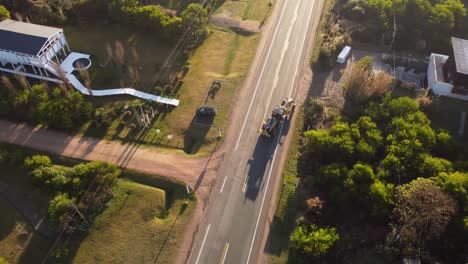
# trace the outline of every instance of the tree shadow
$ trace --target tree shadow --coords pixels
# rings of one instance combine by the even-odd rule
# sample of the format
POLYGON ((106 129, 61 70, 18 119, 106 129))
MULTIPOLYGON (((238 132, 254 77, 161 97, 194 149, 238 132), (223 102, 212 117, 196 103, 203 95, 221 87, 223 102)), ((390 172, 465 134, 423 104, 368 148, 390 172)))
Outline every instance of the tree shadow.
MULTIPOLYGON (((36 232, 32 228, 28 228, 29 234, 23 236, 27 236, 23 240, 29 239, 29 241, 25 248, 22 248, 22 253, 19 258, 17 263, 21 264, 40 263, 45 257, 49 249, 52 244, 52 240, 47 239, 36 232)), ((48 263, 57 263, 57 261, 49 261, 48 263)))
MULTIPOLYGON (((0 222, 1 223, 0 228, 0 241, 9 236, 16 226, 22 219, 20 214, 3 214, 6 212, 2 210, 3 211, 0 222)), ((0 193, 0 208, 9 207, 13 210, 14 208, 7 199, 2 196, 1 191, 0 193)), ((2 187, 0 182, 0 184, 0 190, 2 187)))
POLYGON ((160 248, 156 257, 154 261, 155 264, 158 263, 159 258, 165 247, 172 232, 177 221, 182 214, 183 214, 187 207, 187 205, 186 203, 182 203, 181 207, 175 219, 174 220, 172 225, 165 238, 163 243, 160 248))

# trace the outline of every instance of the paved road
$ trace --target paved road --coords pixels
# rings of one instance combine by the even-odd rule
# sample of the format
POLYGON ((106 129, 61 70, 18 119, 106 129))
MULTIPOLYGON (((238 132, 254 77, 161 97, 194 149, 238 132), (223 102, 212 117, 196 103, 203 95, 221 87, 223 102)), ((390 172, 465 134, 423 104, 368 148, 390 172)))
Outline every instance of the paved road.
POLYGON ((269 140, 259 137, 258 130, 273 107, 281 102, 282 98, 295 96, 295 84, 304 59, 307 42, 306 37, 309 30, 313 16, 315 16, 319 0, 281 0, 278 5, 271 30, 263 50, 251 84, 249 94, 243 106, 243 114, 238 123, 233 144, 226 149, 226 156, 221 167, 218 172, 216 185, 212 192, 209 207, 198 233, 188 263, 256 263, 263 233, 267 208, 270 204, 272 198, 274 177, 279 177, 278 168, 278 154, 286 150, 282 148, 282 141, 288 131, 289 122, 285 122, 281 130, 276 137, 269 140))

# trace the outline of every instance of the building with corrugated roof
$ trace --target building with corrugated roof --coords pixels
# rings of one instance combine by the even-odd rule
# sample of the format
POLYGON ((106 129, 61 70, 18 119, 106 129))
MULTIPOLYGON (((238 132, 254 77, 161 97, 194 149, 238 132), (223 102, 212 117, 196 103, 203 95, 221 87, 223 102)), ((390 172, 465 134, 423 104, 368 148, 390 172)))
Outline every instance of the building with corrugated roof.
POLYGON ((452 51, 450 55, 445 55, 432 53, 430 57, 427 75, 428 81, 428 86, 435 94, 459 99, 468 100, 468 40, 452 37, 451 41, 452 43, 452 51))
POLYGON ((12 73, 25 75, 31 77, 52 81, 60 75, 57 71, 60 64, 67 56, 71 52, 62 29, 11 20, 0 21, 0 70, 12 73))

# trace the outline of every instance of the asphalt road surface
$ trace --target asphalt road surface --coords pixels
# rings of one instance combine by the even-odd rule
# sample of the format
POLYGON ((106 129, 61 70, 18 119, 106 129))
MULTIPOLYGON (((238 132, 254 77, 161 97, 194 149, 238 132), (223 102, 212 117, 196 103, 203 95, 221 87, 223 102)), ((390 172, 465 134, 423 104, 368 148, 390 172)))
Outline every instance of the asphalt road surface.
POLYGON ((281 103, 284 97, 294 97, 298 74, 306 55, 305 50, 310 39, 306 39, 311 26, 312 17, 320 15, 317 11, 318 0, 282 0, 278 2, 276 15, 273 19, 270 32, 263 48, 259 63, 249 88, 249 93, 244 103, 242 116, 238 123, 233 144, 227 148, 225 163, 218 172, 216 185, 212 193, 212 198, 195 240, 188 263, 202 264, 219 263, 256 263, 265 225, 267 208, 271 205, 274 177, 280 177, 278 166, 278 154, 287 150, 282 147, 282 141, 289 129, 289 121, 285 121, 272 139, 261 138, 258 131, 262 123, 270 114, 274 106, 281 103))

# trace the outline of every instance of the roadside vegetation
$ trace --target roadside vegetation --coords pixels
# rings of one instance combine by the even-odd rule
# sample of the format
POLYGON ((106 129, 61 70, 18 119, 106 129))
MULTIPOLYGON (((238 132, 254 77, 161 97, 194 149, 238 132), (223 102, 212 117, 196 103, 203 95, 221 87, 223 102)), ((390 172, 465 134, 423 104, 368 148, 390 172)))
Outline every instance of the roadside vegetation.
POLYGON ((415 53, 435 52, 444 54, 450 50, 450 36, 468 36, 468 30, 466 26, 468 21, 466 1, 457 0, 417 1, 397 1, 377 0, 373 1, 353 0, 327 0, 321 24, 316 46, 311 58, 311 65, 319 66, 323 69, 330 69, 335 63, 336 57, 345 45, 354 45, 358 43, 365 43, 385 49, 389 49, 395 46, 398 51, 410 50, 415 53), (394 32, 394 15, 396 26, 395 38, 393 38, 394 32))
POLYGON ((155 262, 170 262, 174 260, 186 226, 190 221, 195 205, 194 197, 188 196, 183 185, 160 177, 128 171, 122 171, 113 165, 97 161, 84 162, 56 156, 51 156, 3 144, 0 153, 0 183, 2 187, 0 194, 0 204, 2 212, 0 248, 4 259, 12 263, 29 263, 41 261, 50 253, 49 260, 53 262, 82 263, 100 262, 105 263, 124 262, 128 263, 155 262), (28 216, 33 213, 43 217, 44 222, 39 229, 33 228, 37 223, 28 216), (55 238, 63 231, 62 235, 54 246, 55 238), (9 191, 4 191, 5 186, 9 191))
POLYGON ((287 164, 298 164, 293 170, 287 165, 283 176, 289 175, 291 170, 301 179, 297 189, 290 191, 295 196, 286 200, 281 195, 275 219, 284 216, 287 211, 293 220, 272 225, 273 237, 284 242, 289 240, 289 244, 272 242, 277 247, 270 251, 273 263, 309 263, 313 261, 322 263, 390 263, 401 262, 404 258, 420 260, 424 263, 463 263, 467 261, 466 249, 468 233, 468 168, 466 162, 468 158, 468 140, 445 129, 442 121, 431 122, 438 105, 428 94, 415 94, 411 97, 397 95, 392 89, 395 85, 389 76, 373 74, 369 71, 369 58, 364 58, 345 73, 345 81, 342 88, 346 103, 338 115, 332 114, 334 106, 319 98, 310 100, 304 112, 303 132, 289 156, 287 164))
MULTIPOLYGON (((81 72, 78 77, 84 84, 95 89, 103 89, 121 87, 132 87, 152 94, 179 99, 182 103, 176 108, 156 103, 146 102, 128 96, 98 97, 82 96, 87 109, 78 121, 65 118, 67 122, 53 122, 16 108, 14 97, 39 84, 33 80, 10 75, 3 77, 0 86, 0 115, 4 118, 27 122, 92 137, 156 146, 181 151, 190 154, 205 155, 216 149, 222 139, 218 139, 218 128, 225 130, 237 89, 241 84, 255 55, 255 49, 259 40, 259 34, 234 30, 207 24, 212 13, 228 11, 228 4, 223 1, 210 1, 202 8, 192 1, 147 1, 143 4, 138 1, 115 0, 111 1, 96 0, 57 2, 45 2, 40 5, 36 2, 0 0, 10 11, 14 18, 54 26, 63 27, 72 50, 92 55, 93 64, 89 70, 81 72), (194 27, 186 37, 182 48, 170 62, 170 67, 165 67, 164 63, 178 39, 195 16, 194 27), (197 122, 195 114, 197 108, 203 105, 217 107, 217 117, 205 124, 197 122), (210 84, 213 80, 221 81, 221 89, 211 90, 210 84), (150 119, 145 128, 135 112, 150 119), (154 73, 160 73, 159 78, 153 81, 154 73)), ((268 0, 249 2, 243 9, 247 19, 257 21, 265 20, 271 9, 268 0)), ((48 91, 47 100, 51 98, 56 86, 51 84, 41 89, 48 91)), ((59 87, 66 98, 70 96, 73 87, 59 87)), ((54 105, 70 109, 64 104, 69 101, 65 98, 54 105)))

